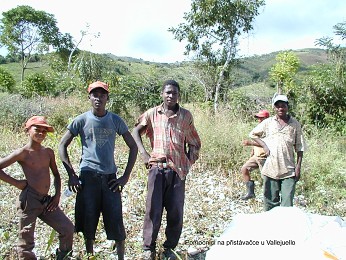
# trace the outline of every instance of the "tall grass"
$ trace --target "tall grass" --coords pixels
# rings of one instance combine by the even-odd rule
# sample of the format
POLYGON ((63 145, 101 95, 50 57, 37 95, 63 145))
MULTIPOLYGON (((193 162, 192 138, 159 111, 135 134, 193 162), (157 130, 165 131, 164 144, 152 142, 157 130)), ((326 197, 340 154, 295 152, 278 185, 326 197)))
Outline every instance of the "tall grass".
MULTIPOLYGON (((177 252, 182 259, 193 259, 186 253, 191 246, 201 251, 206 250, 229 223, 236 213, 254 213, 262 211, 261 178, 258 172, 251 173, 256 180, 256 199, 245 202, 239 199, 245 190, 239 169, 249 156, 251 148, 242 146, 241 141, 247 137, 249 132, 257 123, 252 116, 255 111, 249 111, 245 117, 230 112, 230 108, 222 108, 216 115, 207 107, 196 104, 182 104, 192 112, 202 143, 201 157, 192 168, 186 181, 186 192, 184 226, 177 252)), ((346 180, 345 139, 328 132, 305 126, 309 149, 304 155, 302 170, 302 178, 297 187, 295 206, 321 214, 346 216, 345 187, 346 180)), ((139 156, 129 181, 122 194, 124 219, 127 234, 126 247, 126 255, 131 259, 138 259, 141 253, 142 239, 142 226, 145 207, 147 172, 139 156)), ((58 157, 57 150, 58 144, 68 122, 76 115, 89 109, 89 105, 85 97, 72 96, 68 98, 41 99, 42 107, 50 109, 40 111, 48 114, 48 119, 56 128, 56 132, 47 136, 44 144, 55 150, 58 166, 62 177, 63 189, 67 186, 67 175, 58 157)), ((0 184, 1 207, 0 224, 0 259, 17 259, 14 247, 17 241, 17 221, 15 203, 19 190, 2 182, 0 184)), ((11 128, 10 117, 0 119, 2 142, 0 142, 0 157, 4 156, 27 142, 27 137, 20 127, 25 122, 17 122, 18 128, 11 128)), ((49 239, 52 231, 42 222, 38 220, 36 230, 36 253, 46 259, 53 259, 55 250, 58 245, 57 238, 49 239)), ((111 241, 107 241, 101 220, 98 227, 95 259, 115 259, 111 241)), ((128 152, 122 137, 116 140, 117 147, 115 157, 121 175, 126 164, 128 152)), ((80 144, 76 138, 69 147, 69 151, 72 163, 77 171, 80 157, 80 144)), ((87 259, 84 248, 83 237, 79 234, 74 235, 74 256, 83 259, 87 259)), ((74 220, 74 195, 61 203, 67 216, 74 220)), ((16 164, 4 170, 13 176, 23 178, 20 167, 16 164)), ((165 224, 165 219, 158 237, 158 249, 162 251, 162 244, 165 238, 163 228, 165 224)), ((36 101, 30 100, 17 106, 34 106, 36 101)), ((130 123, 129 127, 133 128, 133 119, 124 119, 130 123)), ((14 114, 17 108, 13 105, 14 114)))

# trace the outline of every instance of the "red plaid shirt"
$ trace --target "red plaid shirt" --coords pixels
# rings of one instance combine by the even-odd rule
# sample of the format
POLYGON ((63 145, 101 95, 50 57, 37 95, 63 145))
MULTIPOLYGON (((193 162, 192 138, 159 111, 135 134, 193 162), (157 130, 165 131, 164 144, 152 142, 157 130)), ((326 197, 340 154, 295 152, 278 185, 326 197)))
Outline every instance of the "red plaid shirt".
POLYGON ((150 140, 152 151, 150 155, 151 157, 149 162, 156 162, 166 160, 168 166, 178 173, 181 179, 185 179, 192 164, 198 159, 201 146, 201 142, 193 122, 192 114, 187 110, 179 106, 178 112, 170 117, 168 117, 164 114, 163 104, 148 110, 140 116, 136 125, 141 125, 145 127, 145 131, 141 132, 146 134, 150 140))

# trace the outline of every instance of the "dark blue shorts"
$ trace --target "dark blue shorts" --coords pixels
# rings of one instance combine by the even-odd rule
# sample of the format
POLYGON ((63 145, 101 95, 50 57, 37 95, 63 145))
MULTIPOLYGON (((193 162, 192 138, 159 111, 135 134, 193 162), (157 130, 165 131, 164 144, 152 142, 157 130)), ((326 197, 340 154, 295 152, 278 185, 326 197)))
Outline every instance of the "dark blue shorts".
POLYGON ((123 241, 126 237, 125 229, 123 224, 122 209, 121 195, 120 191, 112 192, 109 188, 108 182, 113 179, 116 179, 116 174, 104 174, 88 171, 83 171, 80 175, 80 180, 82 184, 82 190, 77 193, 75 209, 75 232, 82 232, 85 239, 95 239, 95 235, 101 212, 103 218, 104 226, 108 240, 123 241))

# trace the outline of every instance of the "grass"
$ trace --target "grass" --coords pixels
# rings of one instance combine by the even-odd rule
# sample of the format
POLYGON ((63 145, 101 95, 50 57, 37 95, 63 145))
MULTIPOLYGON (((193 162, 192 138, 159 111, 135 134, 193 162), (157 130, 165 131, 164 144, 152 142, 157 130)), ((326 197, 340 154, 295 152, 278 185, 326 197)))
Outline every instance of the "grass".
MULTIPOLYGON (((250 154, 250 148, 241 146, 242 139, 247 138, 248 132, 258 123, 251 120, 251 110, 246 118, 236 116, 227 109, 223 109, 217 114, 213 114, 206 108, 197 104, 184 104, 194 115, 196 126, 202 141, 202 148, 200 158, 193 167, 187 178, 184 223, 183 231, 176 252, 183 259, 204 259, 204 253, 237 213, 257 213, 262 211, 261 179, 258 172, 252 173, 256 181, 256 199, 245 202, 240 200, 240 196, 244 194, 245 190, 239 170, 250 154), (188 252, 193 250, 203 252, 195 256, 189 256, 188 252)), ((310 128, 306 137, 310 150, 304 155, 301 180, 298 184, 295 201, 295 205, 308 211, 328 215, 346 216, 345 188, 346 172, 344 139, 317 129, 310 128)), ((141 253, 142 235, 142 228, 145 206, 147 172, 139 156, 129 181, 122 194, 124 220, 127 234, 126 253, 128 259, 138 259, 141 253)), ((67 183, 67 175, 57 155, 58 142, 65 131, 64 127, 69 120, 89 107, 86 97, 71 96, 67 99, 59 98, 54 99, 48 98, 40 100, 43 113, 48 113, 48 118, 58 131, 48 136, 43 144, 55 150, 64 190, 67 183)), ((14 246, 17 242, 17 234, 16 199, 19 193, 17 189, 1 181, 0 190, 1 201, 0 205, 2 212, 0 216, 0 259, 16 259, 14 246)), ((36 229, 36 253, 44 259, 53 259, 58 242, 56 237, 50 241, 51 229, 39 220, 36 229)), ((2 125, 1 129, 0 156, 4 156, 27 142, 27 138, 23 131, 16 129, 10 129, 5 120, 1 119, 2 125)), ((111 241, 107 241, 101 220, 98 227, 95 259, 115 259, 111 241)), ((116 141, 117 147, 115 158, 121 173, 126 165, 127 157, 127 149, 121 137, 116 141)), ((82 235, 75 233, 73 250, 75 258, 86 259, 82 235)), ((80 154, 80 143, 74 139, 69 148, 70 156, 75 169, 78 169, 80 154)), ((74 220, 74 195, 61 203, 65 213, 74 220)), ((19 165, 15 164, 4 170, 12 176, 23 178, 19 165)), ((164 220, 159 234, 158 245, 161 252, 164 239, 164 220)), ((38 101, 34 100, 26 104, 32 106, 38 101)), ((17 107, 13 105, 14 113, 17 107)))

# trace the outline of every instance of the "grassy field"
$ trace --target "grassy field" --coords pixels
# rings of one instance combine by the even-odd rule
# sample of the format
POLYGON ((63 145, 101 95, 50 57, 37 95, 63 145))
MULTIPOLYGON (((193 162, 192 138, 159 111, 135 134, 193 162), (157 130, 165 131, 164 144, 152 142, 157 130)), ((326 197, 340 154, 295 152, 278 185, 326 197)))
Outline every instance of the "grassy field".
MULTIPOLYGON (((245 190, 239 169, 249 156, 251 147, 244 148, 241 143, 256 124, 251 115, 258 110, 256 106, 246 117, 237 115, 231 108, 222 108, 218 114, 214 114, 206 107, 200 104, 182 104, 192 111, 202 143, 201 157, 193 167, 187 179, 184 228, 177 250, 182 259, 204 259, 204 253, 192 257, 187 254, 190 246, 186 241, 214 241, 222 232, 237 213, 257 213, 263 210, 261 179, 259 172, 252 173, 256 183, 256 198, 246 202, 239 199, 245 190)), ((346 216, 346 192, 344 188, 346 183, 346 162, 345 158, 346 144, 345 138, 307 125, 304 129, 309 149, 303 158, 302 178, 297 187, 295 205, 307 211, 327 215, 346 216)), ((63 189, 66 189, 67 175, 57 155, 58 142, 65 130, 63 126, 78 114, 88 109, 89 105, 85 97, 72 96, 67 99, 61 98, 43 98, 18 105, 18 100, 2 95, 14 112, 20 106, 27 106, 38 113, 46 114, 51 123, 57 127, 57 131, 47 137, 44 144, 55 150, 58 165, 63 181, 63 189)), ((126 248, 127 259, 138 259, 141 253, 142 229, 146 191, 146 171, 139 158, 136 164, 128 184, 123 192, 124 221, 127 233, 126 248)), ((19 190, 1 181, 0 186, 0 195, 2 199, 0 205, 2 212, 0 216, 0 259, 16 259, 15 246, 17 239, 17 220, 15 203, 19 190)), ((27 143, 27 138, 21 129, 12 130, 9 120, 20 120, 18 116, 0 113, 2 141, 0 145, 0 158, 27 143)), ((38 220, 36 231, 36 254, 44 259, 52 259, 57 245, 57 240, 50 228, 38 220)), ((101 220, 98 228, 95 255, 94 259, 116 259, 113 253, 111 242, 106 240, 101 220)), ((123 141, 119 137, 115 156, 121 175, 127 160, 127 150, 123 141)), ((75 234, 73 251, 75 259, 87 259, 81 235, 75 234)), ((78 169, 80 154, 80 143, 74 140, 69 149, 74 167, 78 169)), ((67 215, 74 220, 74 195, 60 203, 67 215)), ((5 170, 14 177, 24 178, 19 165, 12 165, 5 170)), ((131 118, 124 118, 132 129, 134 119, 139 115, 134 112, 131 118)), ((158 244, 160 248, 164 240, 164 231, 162 227, 159 235, 158 244)), ((208 249, 207 245, 197 246, 197 250, 203 252, 208 249)))

